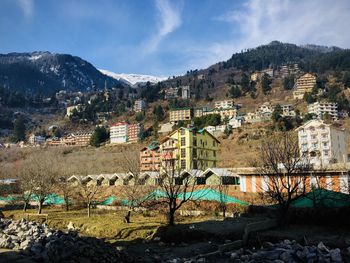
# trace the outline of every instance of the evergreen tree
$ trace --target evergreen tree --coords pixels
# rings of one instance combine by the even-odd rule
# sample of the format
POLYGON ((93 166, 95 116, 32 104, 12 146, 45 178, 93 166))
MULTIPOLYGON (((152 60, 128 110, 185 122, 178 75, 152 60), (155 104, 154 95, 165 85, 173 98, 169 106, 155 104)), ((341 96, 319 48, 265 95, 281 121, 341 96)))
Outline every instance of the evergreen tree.
POLYGON ((26 130, 25 126, 24 119, 20 114, 15 121, 14 124, 14 133, 12 139, 12 141, 16 143, 16 142, 23 141, 25 140, 26 130))
POLYGON ((283 112, 282 108, 280 104, 277 104, 274 109, 274 110, 272 114, 272 119, 274 122, 278 122, 282 117, 283 112))
POLYGON ((234 85, 232 85, 230 89, 230 92, 231 98, 238 98, 242 96, 242 94, 241 90, 238 86, 234 85))
POLYGON ((267 95, 270 90, 271 90, 271 86, 270 86, 272 82, 268 75, 266 74, 265 73, 262 77, 261 82, 262 90, 265 95, 267 95))
POLYGON ((98 147, 104 142, 108 140, 109 136, 109 134, 107 130, 103 127, 96 127, 96 128, 90 140, 90 144, 93 146, 98 147))
POLYGON ((243 93, 249 92, 250 90, 250 80, 248 76, 244 73, 242 75, 240 84, 242 88, 243 93))
POLYGON ((153 114, 155 115, 157 121, 162 121, 164 119, 165 115, 165 113, 161 105, 157 105, 159 106, 155 106, 153 110, 153 114))
POLYGON ((283 80, 283 87, 285 90, 289 90, 293 89, 294 85, 294 80, 295 76, 294 75, 290 75, 286 77, 283 80))

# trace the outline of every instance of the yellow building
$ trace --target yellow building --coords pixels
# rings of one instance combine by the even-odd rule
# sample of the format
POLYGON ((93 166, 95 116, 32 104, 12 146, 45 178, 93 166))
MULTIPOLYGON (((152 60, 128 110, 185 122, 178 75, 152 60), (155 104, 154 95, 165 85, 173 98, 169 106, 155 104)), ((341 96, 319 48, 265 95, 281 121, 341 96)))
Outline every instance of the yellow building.
POLYGON ((179 121, 188 121, 192 119, 193 115, 193 109, 189 108, 180 108, 178 109, 170 110, 169 117, 170 122, 174 122, 176 123, 179 121))
POLYGON ((295 90, 293 91, 293 95, 294 99, 303 99, 305 93, 307 92, 311 92, 313 88, 316 84, 316 76, 312 74, 308 73, 306 73, 297 79, 295 86, 295 90))
POLYGON ((160 142, 161 160, 162 166, 166 166, 173 162, 176 169, 199 169, 203 170, 217 166, 218 156, 219 140, 207 131, 204 129, 198 130, 194 128, 179 128, 178 130, 174 131, 160 142))

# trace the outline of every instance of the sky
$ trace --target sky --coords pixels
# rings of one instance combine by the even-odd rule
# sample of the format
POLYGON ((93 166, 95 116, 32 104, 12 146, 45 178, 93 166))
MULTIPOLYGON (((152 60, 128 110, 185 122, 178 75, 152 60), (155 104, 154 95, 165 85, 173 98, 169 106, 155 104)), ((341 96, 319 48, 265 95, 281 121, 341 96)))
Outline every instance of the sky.
POLYGON ((205 68, 220 61, 227 60, 234 53, 268 43, 274 40, 298 44, 315 44, 350 48, 350 0, 344 0, 164 0, 0 0, 0 53, 19 52, 46 51, 76 55, 92 63, 96 68, 105 69, 118 73, 128 73, 147 74, 164 77, 183 74, 188 70, 205 68))

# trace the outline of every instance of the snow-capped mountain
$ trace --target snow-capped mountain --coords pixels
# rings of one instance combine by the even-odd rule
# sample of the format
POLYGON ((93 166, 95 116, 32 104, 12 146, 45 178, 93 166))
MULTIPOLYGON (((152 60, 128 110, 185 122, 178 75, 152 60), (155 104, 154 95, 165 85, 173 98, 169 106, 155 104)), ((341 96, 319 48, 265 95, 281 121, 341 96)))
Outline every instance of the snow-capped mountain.
POLYGON ((101 73, 102 73, 119 81, 125 82, 126 83, 132 86, 136 86, 135 85, 149 82, 152 83, 157 83, 159 82, 168 79, 165 77, 159 77, 150 75, 132 74, 128 74, 122 73, 118 74, 107 70, 101 69, 99 69, 101 73))

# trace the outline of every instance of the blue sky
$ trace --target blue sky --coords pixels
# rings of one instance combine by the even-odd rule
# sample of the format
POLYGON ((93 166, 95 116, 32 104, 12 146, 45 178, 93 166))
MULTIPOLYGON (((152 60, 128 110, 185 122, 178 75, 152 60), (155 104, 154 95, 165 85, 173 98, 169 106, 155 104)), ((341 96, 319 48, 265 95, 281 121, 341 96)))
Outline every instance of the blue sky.
POLYGON ((170 76, 184 73, 188 70, 204 68, 219 61, 228 59, 232 54, 241 50, 268 43, 273 40, 299 44, 311 43, 325 45, 333 45, 345 48, 350 48, 350 32, 348 25, 350 18, 350 0, 249 0, 245 1, 231 0, 64 0, 0 0, 0 53, 38 51, 47 51, 59 53, 67 53, 79 56, 88 61, 98 68, 105 69, 118 73, 135 73, 162 76, 170 76))

